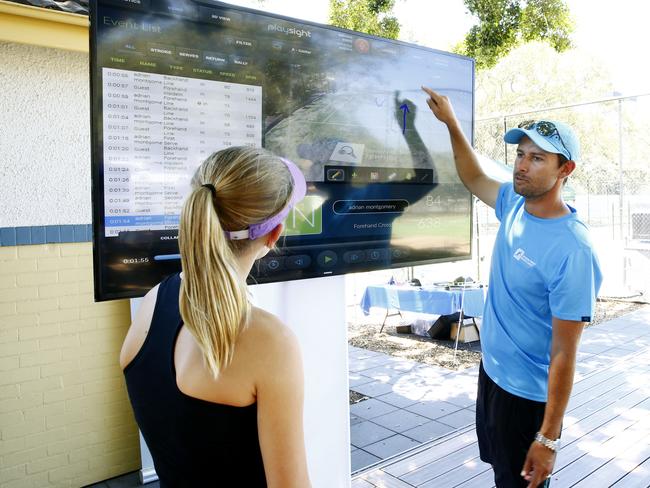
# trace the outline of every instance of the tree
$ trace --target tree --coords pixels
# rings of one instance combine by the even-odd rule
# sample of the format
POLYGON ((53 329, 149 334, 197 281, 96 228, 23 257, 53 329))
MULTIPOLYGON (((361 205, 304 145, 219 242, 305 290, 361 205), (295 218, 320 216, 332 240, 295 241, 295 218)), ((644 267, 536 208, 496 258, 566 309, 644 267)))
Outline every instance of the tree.
POLYGON ((650 168, 647 164, 647 148, 650 141, 650 118, 647 114, 650 106, 650 97, 640 97, 638 101, 628 100, 620 107, 617 101, 578 105, 582 102, 588 102, 611 97, 614 90, 611 74, 601 61, 581 50, 574 49, 558 54, 548 44, 539 41, 520 45, 491 68, 478 72, 476 80, 476 105, 475 146, 479 152, 493 159, 513 163, 515 150, 506 148, 502 138, 505 130, 529 119, 541 120, 546 119, 563 121, 575 128, 581 142, 581 157, 576 170, 570 179, 570 184, 579 193, 617 194, 619 190, 619 114, 622 125, 623 146, 624 192, 628 194, 646 191, 650 183, 650 168))
POLYGON ((464 0, 465 6, 478 19, 478 23, 471 28, 464 40, 454 49, 458 53, 474 58, 478 69, 490 68, 517 46, 530 41, 546 41, 559 53, 571 48, 570 36, 574 28, 569 9, 563 0, 464 0))
POLYGON ((395 0, 330 0, 330 14, 329 21, 331 25, 369 34, 391 39, 397 39, 400 31, 400 25, 396 17, 392 15, 392 10, 395 4, 395 0))

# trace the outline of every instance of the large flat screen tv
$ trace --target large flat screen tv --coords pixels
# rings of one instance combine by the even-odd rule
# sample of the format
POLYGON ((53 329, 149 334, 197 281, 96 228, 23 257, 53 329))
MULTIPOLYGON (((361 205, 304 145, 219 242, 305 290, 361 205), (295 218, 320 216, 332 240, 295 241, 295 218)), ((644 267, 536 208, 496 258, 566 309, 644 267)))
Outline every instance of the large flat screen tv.
POLYGON ((472 137, 474 66, 471 59, 418 46, 206 0, 95 0, 91 2, 91 80, 95 297, 99 300, 141 296, 165 276, 180 269, 177 241, 179 215, 194 169, 214 151, 236 145, 261 146, 290 159, 302 169, 308 182, 308 196, 287 218, 281 247, 255 265, 250 283, 265 283, 470 258, 472 199, 456 175, 447 130, 430 114, 420 87, 424 84, 450 97, 467 136, 472 137))

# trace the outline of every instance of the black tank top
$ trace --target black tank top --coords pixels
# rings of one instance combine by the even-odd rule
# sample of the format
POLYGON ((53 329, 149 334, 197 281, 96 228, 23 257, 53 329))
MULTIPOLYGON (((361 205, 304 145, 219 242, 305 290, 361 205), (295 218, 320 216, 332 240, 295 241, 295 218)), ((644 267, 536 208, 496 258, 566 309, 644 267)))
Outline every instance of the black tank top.
POLYGON ((160 284, 150 329, 140 351, 124 370, 128 393, 137 423, 151 453, 162 488, 210 486, 215 487, 266 487, 266 483, 257 430, 257 403, 244 408, 214 403, 187 396, 177 387, 174 360, 175 342, 182 326, 179 307, 180 274, 170 276, 160 284))

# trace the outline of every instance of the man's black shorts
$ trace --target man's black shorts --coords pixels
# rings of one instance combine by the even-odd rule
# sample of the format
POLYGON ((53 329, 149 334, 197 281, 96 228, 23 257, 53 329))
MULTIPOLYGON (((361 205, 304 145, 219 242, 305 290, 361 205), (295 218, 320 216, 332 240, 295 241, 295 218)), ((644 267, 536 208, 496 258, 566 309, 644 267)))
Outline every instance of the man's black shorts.
MULTIPOLYGON (((545 403, 530 400, 516 396, 504 390, 491 380, 485 372, 481 363, 479 371, 478 391, 476 409, 476 428, 481 460, 492 465, 495 475, 496 488, 512 488, 527 487, 528 483, 520 474, 522 470, 529 448, 541 426, 544 417, 545 403)), ((540 487, 550 487, 550 480, 546 480, 540 487)))

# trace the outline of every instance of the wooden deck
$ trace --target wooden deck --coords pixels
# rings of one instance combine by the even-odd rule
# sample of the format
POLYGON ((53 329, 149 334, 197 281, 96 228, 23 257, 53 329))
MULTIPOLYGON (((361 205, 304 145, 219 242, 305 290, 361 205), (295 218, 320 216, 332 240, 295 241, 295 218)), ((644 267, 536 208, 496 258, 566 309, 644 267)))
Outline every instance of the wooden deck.
MULTIPOLYGON (((558 456, 550 485, 556 488, 582 487, 650 488, 650 306, 633 313, 587 329, 581 343, 576 377, 562 432, 563 447, 558 456)), ((352 488, 369 488, 373 487, 402 488, 414 487, 441 488, 453 487, 476 488, 494 487, 493 476, 490 466, 480 461, 474 426, 470 426, 390 459, 355 476, 352 481, 352 488)))

